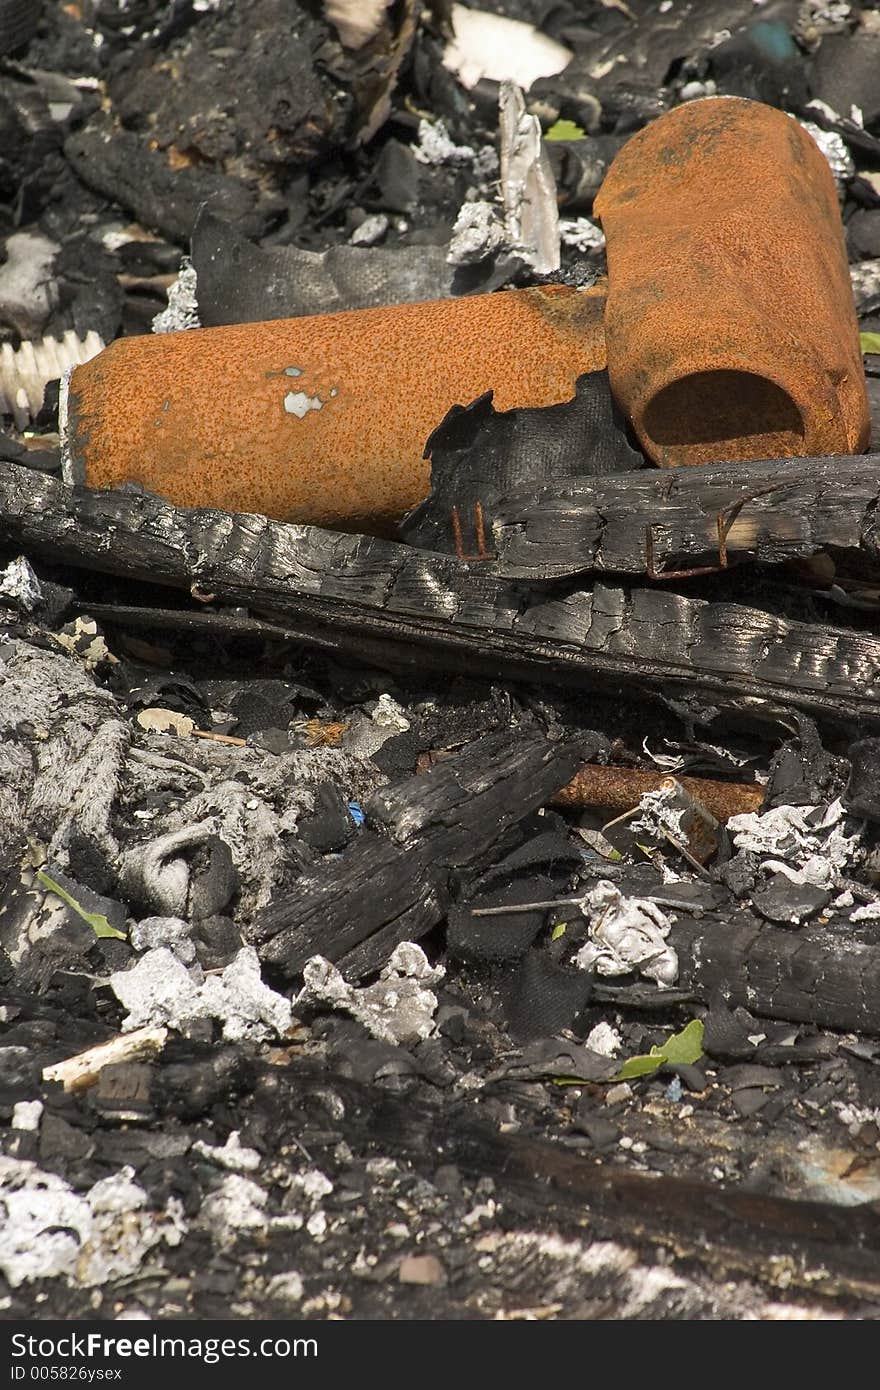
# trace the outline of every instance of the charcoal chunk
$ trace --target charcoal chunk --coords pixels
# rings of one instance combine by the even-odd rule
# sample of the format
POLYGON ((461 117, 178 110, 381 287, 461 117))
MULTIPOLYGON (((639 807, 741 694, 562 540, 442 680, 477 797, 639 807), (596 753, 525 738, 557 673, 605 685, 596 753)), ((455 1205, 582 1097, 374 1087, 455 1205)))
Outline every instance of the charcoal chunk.
POLYGON ((880 738, 865 738, 851 745, 849 751, 851 767, 849 780, 844 796, 844 801, 848 808, 856 814, 874 821, 880 821, 880 738))

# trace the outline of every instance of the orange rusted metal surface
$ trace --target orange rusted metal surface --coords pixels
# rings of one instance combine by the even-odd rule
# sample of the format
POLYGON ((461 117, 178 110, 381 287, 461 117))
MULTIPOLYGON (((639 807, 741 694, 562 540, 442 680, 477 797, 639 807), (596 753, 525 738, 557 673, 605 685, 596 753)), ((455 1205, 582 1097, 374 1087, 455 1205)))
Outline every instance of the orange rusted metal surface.
POLYGON ((607 239, 609 286, 606 315, 608 365, 612 388, 650 458, 664 466, 728 460, 859 452, 869 444, 870 420, 842 227, 834 181, 824 155, 795 120, 761 103, 728 97, 699 100, 669 112, 630 139, 613 162, 594 205, 607 239))
POLYGON ((554 404, 572 397, 577 376, 604 366, 604 283, 582 292, 559 286, 119 340, 72 375, 67 390, 63 426, 67 472, 73 479, 103 488, 134 480, 178 505, 258 512, 280 519, 355 531, 386 532, 429 490, 430 466, 423 456, 426 439, 453 404, 465 404, 492 388, 497 409, 554 404))
MULTIPOLYGON (((620 813, 634 809, 645 793, 659 791, 669 784, 670 779, 667 774, 621 766, 588 764, 563 788, 551 799, 553 805, 570 809, 597 807, 620 813)), ((722 781, 700 777, 678 776, 674 779, 719 822, 726 822, 731 816, 758 811, 763 802, 764 790, 760 785, 722 781)))

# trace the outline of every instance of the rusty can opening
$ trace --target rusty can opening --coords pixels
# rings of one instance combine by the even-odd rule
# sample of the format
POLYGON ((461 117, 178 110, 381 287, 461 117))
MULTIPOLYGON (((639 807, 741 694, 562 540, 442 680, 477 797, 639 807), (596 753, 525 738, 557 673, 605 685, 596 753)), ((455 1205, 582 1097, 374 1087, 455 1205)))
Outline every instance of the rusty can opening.
POLYGON ((662 465, 694 465, 713 461, 798 456, 806 452, 804 420, 793 398, 777 384, 760 375, 736 370, 716 370, 691 373, 665 386, 652 397, 644 410, 643 429, 649 449, 662 465))

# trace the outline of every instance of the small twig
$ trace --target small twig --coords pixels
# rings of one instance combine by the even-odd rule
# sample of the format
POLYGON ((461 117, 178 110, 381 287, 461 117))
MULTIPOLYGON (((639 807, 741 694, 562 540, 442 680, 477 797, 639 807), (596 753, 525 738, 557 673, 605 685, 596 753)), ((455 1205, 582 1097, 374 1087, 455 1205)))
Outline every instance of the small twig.
POLYGON ((229 735, 224 735, 210 731, 206 731, 195 728, 192 728, 190 736, 197 737, 229 745, 243 747, 247 746, 246 740, 229 735))
MULTIPOLYGON (((564 898, 482 908, 471 908, 471 915, 480 917, 497 916, 572 906, 584 911, 586 904, 586 896, 576 898, 564 898)), ((697 917, 702 917, 705 906, 681 899, 677 899, 648 894, 637 894, 638 899, 663 907, 685 911, 697 917)))

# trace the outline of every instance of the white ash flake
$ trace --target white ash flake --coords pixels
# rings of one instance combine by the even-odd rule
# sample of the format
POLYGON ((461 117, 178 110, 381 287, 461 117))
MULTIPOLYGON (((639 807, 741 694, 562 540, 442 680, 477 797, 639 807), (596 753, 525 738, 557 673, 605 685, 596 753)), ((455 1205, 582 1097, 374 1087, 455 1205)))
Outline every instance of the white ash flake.
POLYGON ((161 1212, 149 1211, 147 1194, 133 1179, 134 1169, 126 1167, 94 1184, 84 1195, 74 1192, 60 1176, 43 1171, 33 1162, 0 1156, 0 1205, 7 1219, 0 1227, 0 1270, 13 1288, 27 1281, 64 1276, 71 1285, 93 1287, 137 1274, 147 1253, 161 1242, 175 1247, 187 1232, 180 1201, 172 1197, 161 1212))
POLYGON ((611 1058, 617 1056, 623 1041, 619 1032, 611 1025, 603 1021, 595 1025, 585 1040, 585 1046, 603 1056, 611 1058))
POLYGON ((396 947, 375 984, 358 989, 349 984, 334 965, 321 956, 312 957, 306 964, 303 971, 304 987, 294 1002, 294 1009, 320 1004, 346 1012, 363 1024, 374 1037, 393 1044, 406 1046, 427 1038, 433 1030, 438 999, 428 986, 440 981, 446 972, 440 967, 432 967, 420 947, 413 942, 403 942, 396 947))
POLYGON ((763 869, 780 872, 799 885, 809 884, 824 889, 831 889, 839 885, 841 873, 853 867, 861 842, 861 830, 858 822, 849 816, 839 798, 823 806, 780 806, 761 813, 751 813, 732 817, 727 824, 736 848, 764 856, 763 869))
POLYGON ((166 333, 193 329, 201 327, 197 298, 197 273, 189 257, 185 255, 181 261, 180 269, 177 278, 170 286, 167 293, 168 306, 153 317, 151 330, 156 333, 166 333))
POLYGON ((226 1173, 214 1191, 204 1199, 196 1223, 201 1228, 210 1230, 219 1243, 226 1246, 233 1245, 239 1233, 270 1234, 305 1230, 315 1239, 322 1238, 326 1230, 327 1218, 318 1203, 333 1191, 333 1185, 319 1169, 310 1168, 304 1172, 294 1174, 289 1185, 291 1194, 300 1204, 300 1208, 273 1215, 269 1209, 269 1193, 253 1179, 237 1173, 226 1173))
POLYGON ((387 692, 383 692, 378 698, 375 705, 370 714, 371 721, 380 728, 389 729, 396 733, 406 732, 410 727, 410 721, 407 717, 401 705, 392 698, 387 692))
POLYGON ((560 239, 562 244, 582 253, 603 250, 606 244, 604 234, 597 224, 585 217, 581 216, 573 219, 560 219, 558 224, 560 239))
POLYGON ((130 943, 135 951, 143 952, 164 946, 171 950, 184 965, 191 965, 197 956, 192 938, 192 929, 189 923, 180 918, 172 916, 154 916, 141 920, 132 927, 129 936, 130 943))
POLYGON ((0 598, 7 599, 16 607, 27 613, 35 611, 43 601, 43 596, 39 581, 26 557, 19 556, 8 563, 0 573, 0 598))
POLYGON ((260 1168, 261 1156, 258 1151, 241 1144, 239 1131, 232 1131, 223 1145, 211 1145, 201 1140, 193 1144, 192 1151, 216 1165, 229 1171, 240 1173, 253 1172, 260 1168))
POLYGON ((633 897, 625 897, 614 884, 607 880, 601 880, 584 896, 581 909, 590 922, 591 939, 574 955, 573 964, 583 969, 595 969, 601 976, 615 976, 629 973, 634 970, 656 981, 660 988, 668 988, 676 982, 679 967, 677 954, 665 940, 672 924, 664 912, 653 902, 633 897))
POLYGON ((128 1012, 122 1028, 126 1032, 146 1026, 164 1025, 183 1031, 196 1019, 217 1019, 222 1025, 223 1036, 226 1041, 265 1040, 284 1035, 291 1023, 291 1006, 289 1001, 266 986, 261 979, 259 959, 253 948, 243 947, 223 971, 206 977, 200 967, 194 965, 188 970, 166 945, 149 950, 131 969, 112 973, 108 983, 128 1012))
POLYGON ((850 277, 856 301, 858 306, 880 292, 880 258, 866 260, 850 267, 850 277))
POLYGON ((269 1281, 266 1288, 267 1298, 274 1299, 284 1302, 297 1303, 301 1301, 304 1295, 304 1286, 302 1276, 296 1271, 292 1270, 275 1274, 269 1281))
POLYGON ((440 165, 447 164, 458 165, 471 164, 476 177, 482 179, 493 175, 498 170, 498 155, 492 146, 485 146, 478 151, 469 145, 455 145, 444 122, 421 119, 418 128, 418 142, 411 147, 417 162, 428 165, 440 165))
POLYGON ((465 265, 477 263, 501 251, 508 243, 507 233, 496 205, 484 200, 465 201, 460 208, 454 225, 447 255, 447 263, 454 265, 465 265))
MULTIPOLYGON (((867 921, 875 921, 880 920, 880 901, 875 901, 861 905, 855 908, 850 915, 850 921, 856 923, 867 921)), ((835 903, 835 907, 839 905, 839 900, 835 903)))
MULTIPOLYGON (((829 131, 810 121, 800 121, 799 123, 815 142, 825 157, 831 169, 839 194, 845 192, 846 185, 854 176, 856 171, 854 161, 842 136, 834 131, 829 131)), ((822 104, 813 102, 812 106, 821 105, 825 112, 836 118, 836 114, 822 104)))
MULTIPOLYGON (((267 1232, 272 1225, 279 1230, 278 1218, 272 1219, 265 1210, 268 1203, 268 1193, 252 1180, 237 1174, 227 1174, 215 1191, 208 1195, 203 1202, 197 1220, 198 1225, 211 1231, 220 1245, 232 1245, 240 1232, 267 1232)), ((286 1219, 284 1229, 293 1230, 301 1229, 302 1219, 297 1213, 286 1219)))

